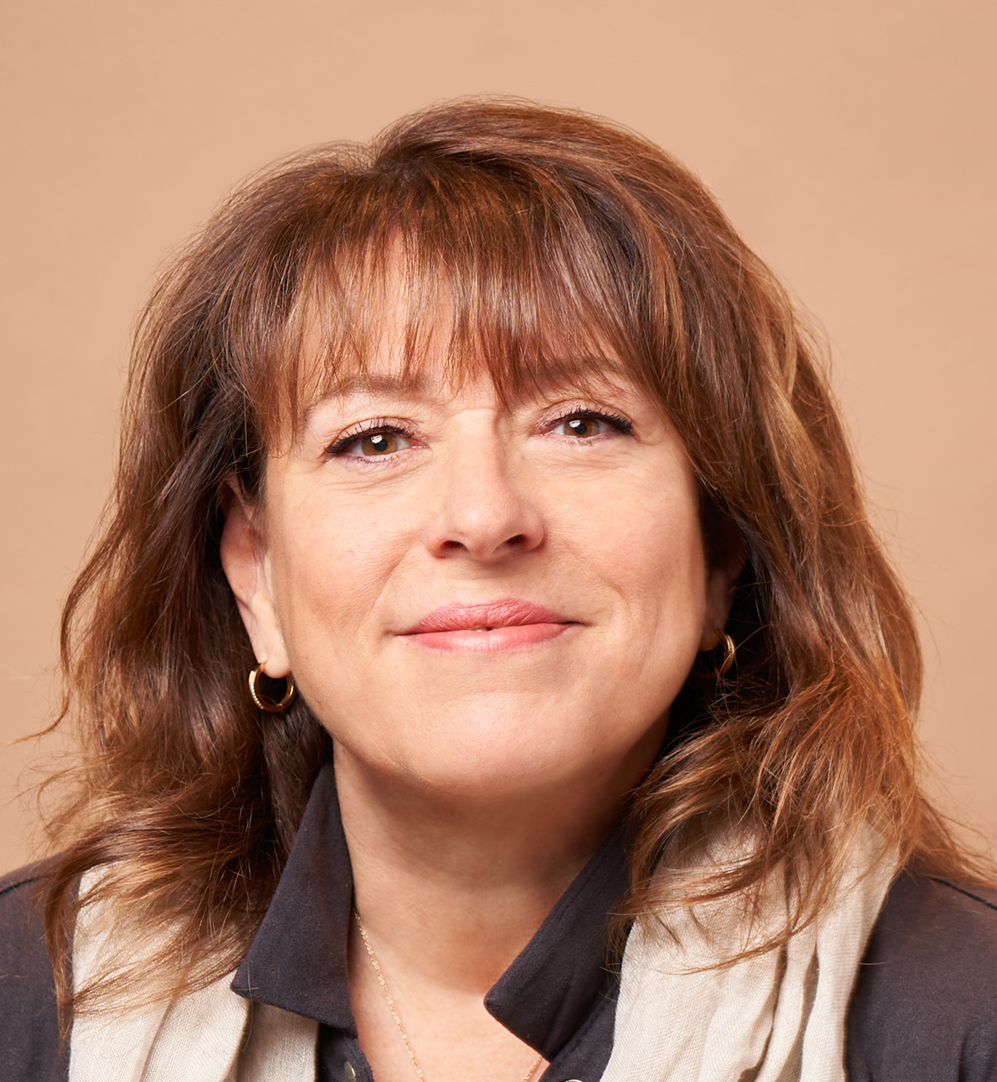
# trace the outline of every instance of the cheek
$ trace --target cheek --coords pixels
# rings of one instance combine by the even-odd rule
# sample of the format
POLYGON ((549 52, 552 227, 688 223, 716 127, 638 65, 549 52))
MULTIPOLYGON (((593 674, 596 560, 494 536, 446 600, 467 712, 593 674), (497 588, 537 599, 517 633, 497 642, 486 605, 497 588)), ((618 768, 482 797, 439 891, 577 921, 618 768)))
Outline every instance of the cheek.
POLYGON ((300 507, 294 516, 288 516, 279 535, 278 553, 273 565, 278 616, 289 650, 298 655, 313 653, 316 649, 333 648, 347 638, 355 640, 403 554, 407 544, 399 527, 399 517, 367 502, 354 506, 343 501, 326 501, 316 508, 300 507))
POLYGON ((647 483, 628 493, 619 493, 603 517, 590 549, 601 560, 606 581, 620 606, 622 618, 615 626, 624 639, 616 651, 628 676, 628 692, 639 700, 634 707, 652 712, 666 709, 687 678, 700 647, 707 610, 705 557, 698 513, 698 498, 693 480, 685 474, 665 478, 668 483, 647 483))
POLYGON ((702 616, 706 606, 706 564, 698 512, 698 499, 693 480, 682 470, 677 476, 649 477, 641 484, 618 486, 591 503, 591 515, 565 531, 574 535, 579 552, 585 550, 587 561, 603 568, 604 575, 630 607, 647 615, 669 613, 702 616))

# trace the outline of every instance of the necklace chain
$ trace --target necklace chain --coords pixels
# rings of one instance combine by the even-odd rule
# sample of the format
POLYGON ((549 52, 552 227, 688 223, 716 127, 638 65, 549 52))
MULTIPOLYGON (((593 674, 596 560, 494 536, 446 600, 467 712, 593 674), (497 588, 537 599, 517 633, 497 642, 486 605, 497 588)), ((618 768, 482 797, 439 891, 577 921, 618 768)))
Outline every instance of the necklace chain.
MULTIPOLYGON (((420 1082, 425 1082, 425 1077, 404 1026, 376 956, 372 948, 358 912, 354 906, 352 911, 366 952, 371 962, 389 1009, 402 1038, 415 1072, 420 1082)), ((542 1062, 543 1056, 539 1054, 523 1077, 522 1082, 529 1082, 542 1062)))

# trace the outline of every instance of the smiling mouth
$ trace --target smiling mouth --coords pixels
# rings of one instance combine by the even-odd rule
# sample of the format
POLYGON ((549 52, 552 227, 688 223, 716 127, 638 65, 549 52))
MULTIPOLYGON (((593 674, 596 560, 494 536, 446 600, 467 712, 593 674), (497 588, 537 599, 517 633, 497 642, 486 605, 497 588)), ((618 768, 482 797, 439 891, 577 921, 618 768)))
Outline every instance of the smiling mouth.
POLYGON ((415 645, 434 650, 448 652, 477 652, 520 648, 537 645, 558 638, 569 628, 577 625, 576 621, 566 619, 545 606, 519 599, 504 599, 499 601, 470 606, 454 604, 442 606, 421 619, 415 626, 402 633, 401 637, 415 645))

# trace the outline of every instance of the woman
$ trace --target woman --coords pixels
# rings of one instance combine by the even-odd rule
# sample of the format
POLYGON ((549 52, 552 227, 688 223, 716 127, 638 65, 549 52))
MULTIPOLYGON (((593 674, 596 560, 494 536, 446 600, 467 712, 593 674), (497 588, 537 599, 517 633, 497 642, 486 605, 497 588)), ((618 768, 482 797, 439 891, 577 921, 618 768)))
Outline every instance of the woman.
POLYGON ((148 1079, 712 1079, 972 1079, 997 1078, 996 901, 919 792, 912 727, 921 669, 909 607, 866 522, 843 434, 808 342, 781 289, 688 172, 641 138, 589 117, 513 102, 444 105, 402 121, 368 147, 330 147, 284 162, 237 193, 162 278, 139 330, 112 521, 68 600, 62 639, 69 691, 64 715, 79 719, 83 751, 77 798, 52 827, 60 854, 40 870, 15 876, 3 898, 11 920, 39 884, 66 1042, 58 1060, 52 978, 35 937, 8 936, 8 1014, 31 1015, 9 1038, 18 1077, 148 1079))

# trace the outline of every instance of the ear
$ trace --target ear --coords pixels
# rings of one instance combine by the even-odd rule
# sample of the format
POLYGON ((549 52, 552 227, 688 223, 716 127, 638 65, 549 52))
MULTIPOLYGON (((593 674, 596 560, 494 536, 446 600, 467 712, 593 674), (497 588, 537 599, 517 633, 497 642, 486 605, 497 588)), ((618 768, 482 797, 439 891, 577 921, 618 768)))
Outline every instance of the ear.
POLYGON ((256 523, 262 517, 248 506, 240 492, 230 486, 224 502, 225 521, 220 544, 221 562, 258 661, 265 662, 265 675, 277 678, 285 676, 291 671, 273 600, 267 543, 263 533, 256 523))
POLYGON ((735 585, 746 563, 747 553, 743 543, 739 543, 724 562, 707 570, 706 589, 706 609, 699 650, 704 651, 712 650, 721 643, 721 639, 718 633, 725 627, 733 600, 735 585))

